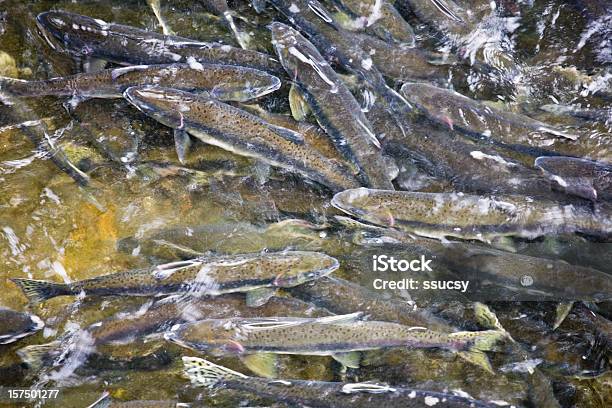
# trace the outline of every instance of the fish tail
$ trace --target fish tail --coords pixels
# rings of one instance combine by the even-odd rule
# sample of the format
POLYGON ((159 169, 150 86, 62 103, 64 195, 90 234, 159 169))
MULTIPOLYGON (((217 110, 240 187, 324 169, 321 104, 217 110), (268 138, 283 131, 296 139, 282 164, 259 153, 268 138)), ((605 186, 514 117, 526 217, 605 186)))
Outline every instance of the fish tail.
POLYGON ((184 366, 184 371, 194 385, 202 386, 210 388, 214 387, 224 380, 232 378, 247 378, 247 376, 238 372, 229 369, 225 367, 214 364, 201 358, 184 356, 182 358, 184 366))
POLYGON ((72 288, 67 284, 62 284, 39 280, 17 278, 13 278, 12 281, 17 284, 29 300, 33 303, 38 303, 54 297, 74 294, 72 288))
POLYGON ((493 374, 493 370, 489 360, 485 353, 494 349, 495 345, 503 339, 508 337, 506 332, 498 330, 487 330, 478 332, 468 331, 458 332, 449 334, 449 337, 460 344, 458 355, 468 361, 483 368, 493 374))
POLYGON ((23 80, 14 78, 0 76, 0 91, 16 96, 24 96, 32 94, 30 87, 30 81, 23 80))
POLYGON ((50 342, 50 343, 26 346, 18 350, 17 354, 23 362, 33 369, 37 369, 43 366, 45 360, 46 360, 59 350, 61 343, 57 340, 50 342))

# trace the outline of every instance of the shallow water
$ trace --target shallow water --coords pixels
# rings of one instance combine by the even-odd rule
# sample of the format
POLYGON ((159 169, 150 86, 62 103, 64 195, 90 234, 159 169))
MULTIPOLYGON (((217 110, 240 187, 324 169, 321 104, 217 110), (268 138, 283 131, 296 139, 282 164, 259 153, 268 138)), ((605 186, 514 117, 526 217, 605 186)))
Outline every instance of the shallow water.
MULTIPOLYGON (((14 403, 0 399, 0 406, 87 407, 106 390, 117 401, 154 400, 200 401, 207 406, 257 406, 257 399, 226 390, 210 392, 191 387, 181 373, 180 355, 199 355, 246 374, 249 370, 236 358, 217 358, 192 352, 158 339, 146 341, 142 337, 123 345, 107 345, 94 357, 80 358, 78 352, 35 369, 18 368, 18 349, 59 339, 84 349, 87 338, 66 335, 124 311, 136 310, 150 299, 121 297, 88 298, 60 297, 32 306, 10 278, 42 279, 66 283, 169 261, 166 252, 146 253, 146 239, 163 230, 178 228, 186 236, 199 226, 225 226, 227 230, 205 233, 210 238, 199 246, 198 252, 235 253, 290 249, 320 250, 339 259, 342 267, 334 275, 370 288, 375 275, 369 268, 372 254, 412 254, 404 247, 363 247, 356 244, 353 235, 332 222, 341 212, 330 205, 331 193, 299 177, 196 141, 188 158, 187 166, 202 171, 197 175, 163 175, 138 166, 149 162, 178 164, 171 130, 155 122, 121 99, 84 101, 68 114, 62 97, 24 98, 30 113, 0 103, 0 306, 36 314, 47 323, 43 331, 9 345, 0 345, 0 384, 10 387, 60 388, 60 400, 14 403), (41 119, 70 160, 91 176, 87 188, 79 185, 32 145, 25 133, 36 126, 19 127, 19 123, 41 119), (258 227, 293 218, 305 220, 322 228, 282 228, 275 238, 252 239, 243 223, 258 227), (130 236, 137 243, 123 251, 117 243, 130 236)), ((513 291, 506 289, 484 295, 506 329, 530 357, 544 360, 535 374, 499 370, 502 366, 526 359, 512 348, 489 354, 496 374, 489 374, 450 353, 437 350, 394 350, 366 352, 364 367, 341 374, 339 364, 326 357, 282 356, 279 378, 384 382, 433 390, 463 390, 477 399, 503 401, 519 406, 607 407, 612 405, 612 378, 609 371, 611 333, 609 300, 599 305, 599 322, 585 321, 586 307, 582 304, 553 332, 556 302, 507 302, 513 291)), ((575 155, 612 162, 611 72, 611 11, 600 1, 535 1, 499 1, 514 22, 504 44, 487 44, 473 55, 488 63, 506 64, 500 78, 481 76, 468 66, 457 68, 450 75, 453 88, 469 97, 490 101, 497 108, 523 113, 582 135, 575 155), (607 120, 584 120, 542 111, 539 106, 553 103, 607 110, 607 120), (511 62, 495 60, 500 49, 511 62)), ((70 57, 52 51, 38 33, 34 17, 46 10, 63 10, 159 32, 160 26, 145 1, 34 1, 0 0, 0 75, 28 79, 42 79, 79 72, 80 68, 70 57)), ((512 242, 517 253, 587 266, 612 275, 612 244, 593 237, 556 236, 512 242)), ((177 35, 203 41, 217 41, 238 46, 231 32, 198 2, 162 1, 162 15, 177 35)), ((464 330, 481 330, 469 301, 461 295, 383 291, 378 295, 400 301, 413 300, 464 330)), ((258 16, 245 1, 233 6, 247 20, 240 23, 253 33, 255 49, 273 51, 265 24, 279 17, 271 9, 258 16)), ((402 163, 405 185, 421 187, 423 191, 452 191, 441 179, 439 184, 408 161, 402 163)), ((418 46, 438 52, 449 48, 414 15, 398 6, 416 30, 418 46)), ((264 109, 288 113, 287 88, 260 101, 264 109)), ((435 273, 461 278, 461 264, 441 262, 435 273)), ((482 34, 490 41, 500 32, 495 24, 482 34)), ((219 316, 236 316, 237 310, 220 306, 219 316)), ((288 310, 282 306, 268 310, 269 315, 283 315, 288 310)))

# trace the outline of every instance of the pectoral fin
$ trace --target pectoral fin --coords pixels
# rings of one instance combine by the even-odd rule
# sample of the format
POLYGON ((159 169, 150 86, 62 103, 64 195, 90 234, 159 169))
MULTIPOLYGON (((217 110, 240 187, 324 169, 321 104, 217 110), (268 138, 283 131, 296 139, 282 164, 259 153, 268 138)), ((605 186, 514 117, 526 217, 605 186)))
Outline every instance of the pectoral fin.
POLYGON ((246 303, 248 307, 259 307, 267 303, 270 298, 274 296, 277 292, 277 290, 273 288, 259 288, 254 290, 246 292, 246 303))
POLYGON ((340 353, 332 354, 332 358, 337 361, 341 364, 346 367, 353 368, 359 368, 361 357, 359 352, 354 351, 352 352, 340 353))
POLYGON ((310 108, 306 101, 301 93, 293 83, 290 88, 289 95, 289 101, 291 113, 294 119, 298 121, 302 121, 306 119, 306 118, 310 112, 310 108))
POLYGON ((175 146, 178 158, 181 164, 185 164, 185 160, 190 148, 191 144, 192 144, 191 139, 187 132, 183 130, 175 129, 174 132, 174 136, 175 146))
POLYGON ((468 351, 463 351, 457 353, 460 357, 471 363, 479 366, 489 373, 494 374, 494 372, 490 362, 488 358, 484 352, 477 350, 470 350, 468 351))
POLYGON ((572 301, 568 301, 570 302, 563 302, 557 305, 555 321, 553 325, 553 330, 557 329, 563 322, 573 307, 574 302, 572 301))
POLYGON ((101 59, 91 57, 87 57, 80 61, 82 66, 82 71, 86 73, 98 72, 106 68, 108 61, 101 59))
POLYGON ((257 354, 253 354, 242 357, 243 362, 250 370, 259 375, 263 377, 270 378, 277 378, 278 373, 277 370, 277 355, 270 353, 259 353, 257 354))

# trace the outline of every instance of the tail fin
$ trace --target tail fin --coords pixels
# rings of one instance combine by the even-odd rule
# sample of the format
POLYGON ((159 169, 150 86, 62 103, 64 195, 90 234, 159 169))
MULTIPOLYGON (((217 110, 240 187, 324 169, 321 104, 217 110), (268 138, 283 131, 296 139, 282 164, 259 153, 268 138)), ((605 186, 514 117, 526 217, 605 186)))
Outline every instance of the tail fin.
POLYGON ((13 78, 0 76, 0 91, 6 92, 11 95, 18 96, 27 96, 32 93, 28 90, 29 81, 13 78))
POLYGON ((105 391, 100 398, 87 407, 88 408, 106 408, 110 407, 112 402, 110 396, 109 392, 105 391))
POLYGON ((74 294, 68 284, 61 284, 39 280, 35 280, 18 278, 13 278, 12 281, 19 286, 29 300, 34 303, 38 303, 57 296, 68 295, 74 294))
POLYGON ((184 366, 184 371, 194 385, 202 386, 210 388, 213 387, 225 379, 234 378, 248 378, 246 375, 212 363, 203 359, 195 357, 188 357, 184 356, 182 358, 184 366))
POLYGON ((18 350, 17 353, 21 360, 29 366, 34 369, 40 368, 48 358, 51 358, 55 352, 59 352, 61 343, 57 340, 49 343, 43 344, 26 346, 18 350))
POLYGON ((508 336, 505 332, 497 330, 487 330, 485 331, 470 331, 458 332, 449 334, 450 338, 457 341, 463 346, 458 353, 458 355, 468 361, 481 367, 487 371, 493 373, 492 367, 487 357, 484 352, 493 350, 496 344, 508 336))

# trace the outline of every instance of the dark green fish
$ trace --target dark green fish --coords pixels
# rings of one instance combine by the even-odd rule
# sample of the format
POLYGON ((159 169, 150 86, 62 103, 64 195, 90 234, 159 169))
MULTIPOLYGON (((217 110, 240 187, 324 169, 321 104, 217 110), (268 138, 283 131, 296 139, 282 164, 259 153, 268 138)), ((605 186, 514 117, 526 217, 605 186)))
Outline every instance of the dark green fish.
MULTIPOLYGON (((374 104, 379 103, 387 110, 394 121, 394 126, 399 127, 403 133, 408 134, 402 119, 403 116, 410 113, 412 109, 404 98, 393 89, 389 87, 380 71, 374 64, 371 56, 361 48, 354 38, 354 34, 343 29, 330 12, 318 0, 295 0, 290 2, 277 0, 268 0, 271 4, 291 22, 312 44, 325 58, 329 63, 341 67, 345 70, 356 75, 362 88, 364 111, 374 104)), ((293 71, 290 76, 294 75, 293 71)))
POLYGON ((203 64, 191 59, 188 64, 154 65, 142 65, 111 69, 88 73, 82 73, 66 77, 53 78, 49 80, 31 81, 0 77, 0 90, 5 91, 15 96, 35 97, 48 95, 71 96, 78 98, 121 98, 124 90, 131 86, 150 85, 166 86, 191 91, 206 91, 210 96, 221 100, 242 102, 268 94, 278 89, 281 84, 277 77, 255 69, 228 65, 203 64))
POLYGON ((0 344, 8 344, 35 333, 44 327, 44 323, 38 316, 26 313, 16 311, 6 308, 0 307, 0 344))
POLYGON ((554 151, 572 151, 573 145, 567 143, 578 139, 577 135, 571 134, 526 116, 499 110, 473 100, 453 91, 421 83, 407 83, 402 86, 401 92, 408 100, 412 102, 430 118, 444 124, 450 128, 460 130, 486 140, 488 139, 503 143, 508 146, 523 145, 554 151))
POLYGON ((355 34, 354 38, 362 49, 371 57, 374 64, 381 72, 385 76, 394 80, 402 82, 411 81, 429 81, 440 82, 444 80, 448 80, 450 64, 455 63, 455 58, 444 54, 430 52, 419 48, 407 48, 390 46, 386 42, 365 34, 355 34))
POLYGON ((281 23, 274 22, 270 25, 273 43, 282 65, 297 84, 321 127, 325 130, 341 153, 361 170, 361 177, 366 185, 387 189, 393 188, 380 148, 380 144, 361 108, 348 89, 313 45, 295 30, 281 23))
POLYGON ((256 291, 252 296, 261 295, 261 304, 265 303, 265 294, 269 298, 276 288, 291 287, 327 275, 337 269, 339 265, 337 260, 324 254, 315 252, 286 251, 282 252, 203 257, 159 265, 145 269, 116 273, 66 284, 62 284, 30 279, 12 279, 32 301, 41 301, 58 296, 72 296, 80 294, 101 296, 108 295, 123 295, 144 296, 168 294, 180 292, 198 295, 218 295, 227 293, 256 291))
POLYGON ((49 11, 37 15, 37 23, 49 45, 56 50, 60 46, 68 54, 78 57, 95 58, 127 65, 160 64, 187 62, 190 57, 199 62, 246 66, 270 72, 282 73, 282 68, 271 56, 255 51, 242 49, 219 43, 210 43, 195 41, 184 37, 168 36, 124 25, 109 23, 102 20, 62 11, 49 11))
POLYGON ((515 195, 497 196, 479 196, 460 193, 431 193, 373 190, 362 188, 337 193, 332 200, 332 205, 349 214, 368 222, 387 227, 393 227, 422 236, 440 239, 447 237, 455 237, 490 242, 493 238, 503 236, 516 236, 532 239, 542 235, 580 232, 586 234, 608 238, 612 237, 612 215, 609 208, 603 207, 593 210, 584 206, 563 205, 548 201, 537 201, 527 197, 515 195))
POLYGON ((358 310, 366 310, 371 319, 401 323, 408 326, 423 326, 438 332, 452 332, 457 330, 443 319, 437 317, 428 310, 420 307, 415 307, 407 302, 397 299, 384 297, 379 293, 343 279, 335 277, 324 277, 311 284, 301 285, 291 289, 292 295, 326 309, 337 314, 346 314, 358 310))
POLYGON ((567 116, 567 115, 588 121, 612 122, 612 108, 582 108, 578 106, 572 105, 547 104, 540 106, 540 109, 558 115, 567 116))
MULTIPOLYGON (((415 237, 392 228, 383 228, 336 216, 342 224, 356 230, 359 236, 354 242, 368 246, 381 247, 386 243, 400 247, 402 252, 408 254, 417 254, 430 253, 436 264, 436 270, 442 265, 466 279, 478 282, 487 282, 482 295, 491 297, 496 296, 494 287, 501 287, 509 290, 514 300, 527 301, 540 300, 565 301, 578 299, 596 301, 612 299, 612 282, 608 273, 592 268, 568 263, 567 261, 525 255, 463 242, 449 242, 443 243, 436 240, 415 237), (527 274, 532 280, 528 286, 520 282, 527 274)), ((340 279, 330 277, 291 289, 298 296, 303 293, 310 294, 314 288, 320 288, 321 296, 334 297, 329 293, 334 286, 341 294, 345 285, 335 284, 340 279)), ((361 295, 342 302, 359 302, 368 297, 361 295)), ((322 304, 331 311, 338 312, 334 307, 322 304)), ((313 298, 317 300, 317 293, 312 293, 313 298)), ((391 304, 383 306, 391 309, 391 304)), ((388 320, 378 317, 374 314, 377 319, 388 320)), ((412 315, 406 313, 407 318, 412 315)))
POLYGON ((446 333, 433 331, 423 327, 408 326, 391 322, 360 320, 363 315, 359 312, 347 315, 340 315, 318 318, 300 318, 282 317, 251 319, 236 318, 220 319, 207 319, 175 326, 163 335, 166 339, 185 347, 218 355, 238 355, 260 353, 264 355, 277 354, 316 355, 330 356, 348 367, 358 367, 360 356, 356 352, 394 347, 423 348, 442 348, 456 352, 461 355, 472 356, 471 361, 480 361, 486 370, 492 371, 484 352, 489 350, 506 335, 498 330, 446 333))
POLYGON ((405 388, 393 387, 386 384, 376 384, 371 382, 357 383, 348 383, 281 379, 273 380, 257 377, 251 377, 196 357, 183 357, 185 372, 194 385, 212 388, 225 388, 244 391, 276 401, 293 405, 323 408, 374 408, 378 407, 393 408, 427 408, 431 407, 444 408, 495 408, 503 404, 513 407, 503 401, 489 402, 479 401, 465 396, 448 392, 439 392, 405 388))
POLYGON ((299 173, 328 187, 333 191, 338 191, 358 184, 346 167, 327 158, 304 142, 303 136, 291 130, 273 125, 245 111, 207 97, 167 88, 149 87, 133 87, 125 91, 126 99, 146 114, 163 124, 178 130, 185 131, 206 143, 214 145, 242 156, 254 157, 276 167, 299 173))
POLYGON ((541 169, 547 177, 553 181, 562 190, 569 194, 575 195, 595 201, 598 200, 612 200, 612 165, 607 163, 594 161, 572 157, 553 156, 551 157, 538 157, 535 161, 535 166, 541 169))
POLYGON ((410 130, 408 137, 393 126, 393 120, 382 106, 375 104, 366 115, 377 133, 386 135, 382 140, 384 152, 394 158, 400 170, 400 176, 396 182, 406 190, 414 190, 410 185, 404 186, 401 180, 402 168, 416 167, 431 177, 451 183, 456 190, 477 193, 486 193, 520 194, 558 199, 563 194, 551 194, 551 182, 541 175, 534 169, 526 166, 522 162, 527 162, 532 166, 534 156, 522 154, 510 149, 503 149, 499 146, 485 145, 476 145, 455 132, 451 132, 439 125, 432 125, 431 121, 422 118, 418 120, 410 120, 406 117, 406 128, 410 130))
POLYGON ((390 1, 384 0, 333 0, 341 12, 333 14, 336 19, 345 29, 352 31, 363 31, 371 33, 386 41, 392 41, 401 43, 402 47, 414 47, 416 40, 414 32, 411 26, 400 14, 390 1))
POLYGON ((291 219, 260 226, 245 222, 230 223, 226 222, 205 225, 187 226, 155 230, 141 238, 128 237, 120 240, 117 245, 121 251, 138 255, 152 256, 157 259, 168 260, 184 259, 202 255, 208 251, 227 254, 243 252, 255 252, 267 250, 278 251, 289 247, 306 250, 320 249, 322 239, 318 227, 305 221, 297 219, 291 219))

